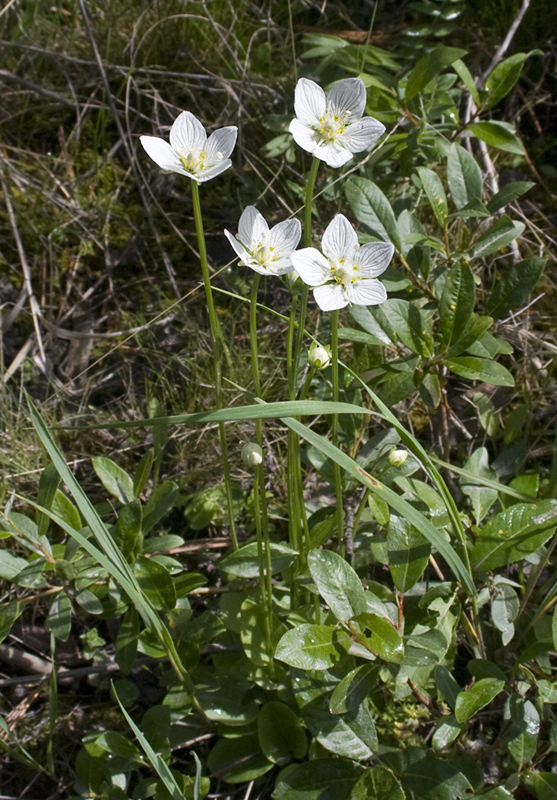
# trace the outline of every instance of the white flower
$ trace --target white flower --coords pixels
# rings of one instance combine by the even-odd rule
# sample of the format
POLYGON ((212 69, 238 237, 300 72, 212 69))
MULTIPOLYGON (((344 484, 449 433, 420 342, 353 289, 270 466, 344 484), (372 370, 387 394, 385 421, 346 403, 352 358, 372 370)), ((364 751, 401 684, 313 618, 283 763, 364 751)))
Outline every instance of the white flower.
POLYGON ((292 262, 296 271, 305 283, 314 287, 314 297, 321 309, 325 311, 340 309, 351 303, 358 305, 373 305, 383 303, 387 298, 386 291, 382 283, 374 278, 384 272, 392 258, 394 251, 393 244, 381 242, 371 242, 360 246, 355 230, 344 215, 337 214, 325 231, 322 240, 323 254, 315 248, 305 248, 292 253, 292 262))
POLYGON ((259 466, 263 461, 263 452, 261 447, 257 443, 249 442, 243 445, 241 453, 242 459, 247 466, 253 466, 251 467, 259 466))
POLYGON ((301 78, 296 85, 294 102, 296 117, 290 124, 289 129, 298 145, 332 167, 341 167, 356 153, 370 148, 386 129, 382 123, 371 117, 363 117, 366 101, 366 92, 364 82, 359 78, 350 78, 338 82, 327 95, 319 85, 309 79, 301 78))
POLYGON ((279 223, 271 229, 259 211, 253 206, 247 206, 239 219, 239 234, 235 237, 226 229, 225 234, 236 253, 241 258, 240 263, 263 275, 267 274, 280 275, 293 271, 291 255, 297 246, 301 236, 301 223, 295 219, 287 220, 279 223))
POLYGON ((308 361, 311 367, 318 369, 324 369, 330 365, 331 361, 331 353, 330 346, 325 346, 319 345, 315 342, 313 342, 308 351, 308 361))
POLYGON ((149 156, 165 171, 176 172, 187 176, 199 183, 212 179, 230 167, 232 163, 229 157, 234 149, 238 130, 234 125, 218 129, 207 138, 207 134, 203 126, 191 112, 184 111, 177 117, 170 130, 170 144, 160 137, 142 135, 140 139, 141 143, 149 156))
POLYGON ((408 457, 408 451, 401 449, 397 449, 393 448, 390 452, 388 456, 388 460, 390 465, 396 467, 401 467, 406 461, 408 457))

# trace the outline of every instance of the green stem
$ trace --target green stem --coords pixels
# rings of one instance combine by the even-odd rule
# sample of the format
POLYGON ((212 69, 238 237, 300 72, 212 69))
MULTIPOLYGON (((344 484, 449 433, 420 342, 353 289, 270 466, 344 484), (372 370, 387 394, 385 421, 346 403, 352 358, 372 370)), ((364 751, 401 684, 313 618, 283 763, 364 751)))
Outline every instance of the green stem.
MULTIPOLYGON (((338 309, 331 312, 331 354, 332 380, 333 402, 339 402, 338 335, 339 313, 338 309)), ((344 556, 344 517, 342 483, 342 479, 340 466, 335 461, 334 466, 334 478, 336 498, 336 509, 337 531, 339 546, 339 553, 344 556)), ((339 419, 338 414, 334 414, 332 421, 332 442, 334 446, 338 448, 338 441, 339 419)))
MULTIPOLYGON (((195 180, 191 180, 194 216, 203 281, 206 297, 213 343, 213 360, 216 406, 218 410, 224 408, 222 385, 222 367, 221 362, 224 342, 214 303, 210 279, 198 184, 195 180)), ((238 549, 238 544, 235 525, 232 489, 225 428, 224 422, 219 422, 219 429, 220 438, 230 531, 232 541, 234 549, 238 549)))

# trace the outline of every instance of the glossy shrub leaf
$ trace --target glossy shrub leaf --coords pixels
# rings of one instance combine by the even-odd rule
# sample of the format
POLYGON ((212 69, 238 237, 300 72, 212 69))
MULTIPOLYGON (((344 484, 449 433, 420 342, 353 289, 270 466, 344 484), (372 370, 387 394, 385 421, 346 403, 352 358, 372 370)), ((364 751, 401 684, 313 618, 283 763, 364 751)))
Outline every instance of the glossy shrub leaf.
POLYGON ((347 199, 357 220, 361 223, 368 232, 377 236, 384 241, 391 241, 400 253, 403 249, 395 216, 389 201, 376 184, 365 178, 356 177, 348 179, 345 189, 347 199))
POLYGON ((417 169, 421 182, 439 226, 443 229, 448 215, 448 203, 441 179, 433 170, 425 167, 418 167, 417 169))
POLYGON ((521 768, 530 761, 536 754, 540 724, 539 714, 534 704, 530 700, 514 695, 510 698, 506 717, 510 717, 511 725, 507 737, 507 746, 513 758, 521 768))
POLYGON ((509 204, 528 191, 536 185, 535 183, 526 181, 513 182, 505 186, 490 199, 487 204, 487 208, 492 214, 509 204))
POLYGON ((405 642, 405 649, 403 661, 404 666, 419 667, 437 665, 444 657, 449 645, 447 639, 441 630, 433 629, 424 632, 408 636, 405 642))
POLYGON ((395 776, 392 771, 381 765, 376 765, 365 772, 355 785, 349 800, 406 800, 406 796, 402 787, 399 781, 395 776))
POLYGON ((454 677, 445 666, 439 665, 435 667, 434 674, 435 685, 438 691, 444 700, 454 712, 457 698, 461 690, 461 688, 454 677))
POLYGON ((550 772, 543 772, 539 773, 531 772, 525 775, 524 781, 527 788, 534 796, 538 800, 557 800, 557 774, 550 772))
POLYGON ((456 720, 455 715, 451 715, 442 720, 434 732, 432 739, 432 746, 435 751, 440 751, 449 747, 455 740, 461 732, 462 728, 460 724, 456 720))
POLYGON ((453 143, 449 151, 447 162, 447 179, 453 202, 457 209, 481 200, 482 196, 483 182, 481 172, 472 155, 460 145, 453 143))
POLYGON ((470 249, 470 253, 472 257, 483 257, 495 253, 501 248, 505 247, 521 235, 525 228, 525 224, 520 222, 515 222, 508 217, 503 215, 486 231, 474 242, 470 249))
POLYGON ((171 575, 167 569, 163 565, 152 559, 140 556, 137 560, 134 566, 134 571, 141 589, 155 609, 171 611, 176 604, 176 594, 171 575))
POLYGON ((281 774, 272 797, 276 800, 352 800, 356 797, 352 794, 355 785, 363 773, 363 768, 343 758, 318 758, 297 766, 293 769, 281 774))
POLYGON ((524 148, 517 136, 512 125, 502 122, 484 121, 470 124, 467 129, 484 142, 498 149, 520 155, 524 154, 524 148))
POLYGON ((515 382, 511 373, 499 363, 486 358, 482 358, 475 356, 460 356, 446 359, 445 364, 449 370, 455 374, 470 380, 482 381, 497 386, 514 386, 515 382))
POLYGON ((517 615, 519 608, 519 600, 516 592, 514 588, 507 584, 500 584, 494 587, 494 596, 491 608, 491 617, 495 626, 502 634, 502 641, 505 646, 510 642, 514 635, 514 621, 517 615))
POLYGON ((486 310, 490 315, 497 319, 501 319, 507 316, 509 312, 520 307, 532 291, 543 273, 546 262, 544 258, 533 257, 512 265, 497 282, 491 295, 488 300, 486 310))
POLYGON ((117 464, 111 459, 100 456, 92 459, 92 465, 101 482, 106 490, 123 504, 130 502, 134 499, 134 495, 133 482, 130 476, 117 464))
MULTIPOLYGON (((227 556, 219 562, 219 568, 232 575, 242 578, 251 579, 259 576, 259 565, 257 543, 253 542, 243 546, 227 556)), ((271 563, 272 575, 281 572, 293 564, 298 554, 295 550, 280 542, 272 542, 270 546, 271 554, 271 563)))
POLYGON ((431 329, 425 315, 417 305, 402 299, 392 298, 383 303, 381 311, 388 319, 397 339, 401 341, 412 351, 427 359, 433 356, 433 339, 431 329))
POLYGON ((405 95, 407 101, 415 96, 436 76, 446 68, 462 57, 466 55, 467 51, 461 49, 444 46, 439 46, 421 58, 415 66, 408 77, 405 95))
POLYGON ((341 680, 335 688, 331 696, 329 704, 329 708, 332 714, 342 714, 358 708, 367 696, 377 680, 376 673, 376 667, 372 664, 363 664, 353 670, 341 680))
POLYGON ((553 533, 557 522, 557 500, 543 500, 536 504, 517 503, 497 514, 478 531, 476 541, 471 552, 471 557, 477 569, 491 570, 517 562, 536 550, 548 540, 553 533))
POLYGON ((468 265, 458 262, 451 268, 444 285, 439 308, 440 322, 440 327, 444 342, 448 346, 457 341, 463 334, 467 326, 475 305, 475 285, 473 273, 468 265))
POLYGON ((494 68, 485 81, 485 89, 487 94, 487 98, 486 108, 492 108, 500 102, 511 90, 519 79, 524 61, 532 54, 539 52, 538 50, 531 53, 517 53, 502 61, 494 68))
POLYGON ((404 647, 402 639, 398 632, 388 619, 371 612, 366 611, 356 617, 355 620, 361 627, 366 635, 366 648, 385 661, 393 663, 400 663, 404 656, 404 647))
POLYGON ((264 756, 259 745, 259 739, 256 733, 245 736, 239 736, 233 739, 220 739, 212 749, 207 760, 207 765, 211 771, 218 773, 219 777, 227 783, 242 783, 252 781, 264 774, 273 768, 273 763, 264 756))
POLYGON ((460 768, 460 764, 444 760, 425 757, 410 765, 406 771, 402 784, 406 786, 419 798, 429 798, 429 800, 459 800, 468 796, 472 786, 469 779, 460 768))
POLYGON ((275 764, 282 766, 293 759, 301 759, 306 755, 308 745, 306 733, 297 714, 288 706, 284 703, 279 701, 270 701, 261 707, 258 717, 258 732, 260 747, 266 757, 275 764))
POLYGON ((389 564, 391 575, 396 588, 403 593, 407 592, 419 579, 426 568, 431 551, 431 545, 422 534, 403 518, 391 513, 387 534, 387 541, 389 564))
POLYGON ((58 640, 65 642, 69 637, 71 631, 72 617, 72 609, 70 599, 65 592, 61 592, 53 601, 47 617, 46 624, 47 629, 51 631, 58 640))
POLYGON ((335 665, 345 654, 348 650, 350 645, 350 639, 344 634, 329 626, 308 624, 304 623, 284 634, 278 643, 275 653, 275 658, 297 668, 308 670, 324 670, 335 665))
POLYGON ((504 681, 494 678, 484 678, 477 681, 467 690, 460 693, 457 698, 455 708, 455 717, 457 722, 461 723, 466 721, 472 717, 480 710, 489 704, 504 689, 504 681))
POLYGON ((344 622, 361 613, 366 607, 365 593, 361 582, 355 570, 339 555, 329 550, 312 550, 308 555, 308 566, 312 577, 321 595, 339 621, 344 622))

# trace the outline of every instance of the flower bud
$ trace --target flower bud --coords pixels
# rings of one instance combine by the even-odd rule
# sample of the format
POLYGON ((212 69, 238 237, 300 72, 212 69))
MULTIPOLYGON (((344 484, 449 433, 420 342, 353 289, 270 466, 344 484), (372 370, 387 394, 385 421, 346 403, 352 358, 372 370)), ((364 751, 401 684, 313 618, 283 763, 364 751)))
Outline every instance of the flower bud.
POLYGON ((331 362, 331 353, 329 347, 316 344, 318 343, 313 342, 308 352, 308 361, 311 367, 318 369, 325 369, 331 362))
POLYGON ((263 452, 261 447, 257 443, 249 442, 242 447, 241 455, 243 462, 248 466, 252 467, 259 466, 263 460, 263 452))
POLYGON ((388 460, 391 466, 400 467, 404 464, 408 457, 408 451, 401 449, 394 449, 390 451, 388 456, 388 460))

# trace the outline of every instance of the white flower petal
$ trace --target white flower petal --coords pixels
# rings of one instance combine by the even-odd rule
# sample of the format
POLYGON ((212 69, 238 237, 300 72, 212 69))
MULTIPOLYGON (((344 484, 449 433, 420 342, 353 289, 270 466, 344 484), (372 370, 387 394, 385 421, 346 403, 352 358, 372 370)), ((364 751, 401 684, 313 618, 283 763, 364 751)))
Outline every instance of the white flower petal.
POLYGON ((358 280, 353 284, 346 284, 346 290, 349 300, 356 305, 374 305, 382 303, 387 299, 387 293, 384 286, 380 281, 372 279, 358 280))
POLYGON ((189 152, 193 150, 201 150, 205 145, 207 137, 204 127, 194 115, 190 112, 184 110, 176 119, 171 128, 169 137, 172 148, 179 152, 183 150, 189 152))
POLYGON ((142 145, 149 156, 158 166, 165 170, 171 171, 175 171, 184 173, 185 171, 177 155, 171 146, 164 140, 159 137, 147 136, 140 136, 140 140, 142 145))
POLYGON ((315 287, 314 292, 314 297, 320 308, 324 311, 336 310, 347 306, 349 301, 343 286, 337 283, 315 287))
POLYGON ((329 166, 336 168, 342 166, 352 158, 352 153, 340 145, 335 141, 319 141, 312 151, 313 155, 322 160, 329 166))
POLYGON ((269 244, 276 248, 281 254, 288 255, 294 251, 298 245, 300 240, 302 231, 300 221, 295 218, 290 220, 286 220, 275 225, 271 230, 269 236, 269 244))
POLYGON ((319 137, 314 130, 301 122, 297 119, 293 119, 290 123, 289 130, 297 144, 309 153, 313 153, 319 142, 319 137))
POLYGON ((356 153, 371 148, 374 143, 378 140, 385 130, 385 126, 377 120, 371 117, 366 117, 347 126, 344 132, 339 134, 337 140, 338 144, 350 151, 352 153, 356 153))
POLYGON ((216 158, 222 158, 227 159, 231 154, 235 145, 238 131, 236 126, 227 126, 213 132, 208 139, 206 149, 208 159, 213 160, 216 158))
POLYGON ((296 116, 301 122, 307 125, 314 125, 319 123, 320 117, 324 114, 326 107, 326 99, 324 91, 319 85, 312 81, 302 77, 298 82, 295 89, 295 97, 294 104, 296 116))
POLYGON ((328 258, 338 261, 347 261, 351 264, 354 258, 356 247, 358 243, 358 238, 355 230, 346 217, 342 214, 338 214, 333 219, 324 232, 322 239, 322 248, 323 252, 328 258))
POLYGON ((352 118, 360 118, 365 110, 366 98, 366 91, 364 83, 360 78, 350 78, 341 81, 334 85, 327 95, 327 104, 328 108, 340 113, 348 111, 352 118))
POLYGON ((357 252, 354 259, 354 264, 360 268, 362 277, 369 278, 374 278, 382 274, 388 266, 394 254, 394 247, 391 243, 377 242, 370 242, 361 246, 357 252))
POLYGON ((274 275, 283 275, 294 271, 294 267, 292 263, 291 256, 279 258, 276 261, 269 263, 268 271, 274 275))
POLYGON ((250 257, 249 253, 243 245, 226 229, 224 232, 232 247, 241 260, 245 260, 245 259, 250 257))
POLYGON ((255 207, 250 205, 244 209, 239 221, 239 238, 249 250, 253 249, 260 243, 263 236, 268 230, 268 225, 261 213, 255 207))
POLYGON ((229 159, 225 159, 216 164, 205 169, 196 174, 185 173, 196 180, 199 184, 205 182, 215 177, 225 171, 232 166, 232 161, 229 159))
POLYGON ((291 254, 291 258, 294 268, 304 282, 311 286, 318 286, 330 279, 331 275, 330 266, 326 258, 316 248, 304 248, 291 254))

